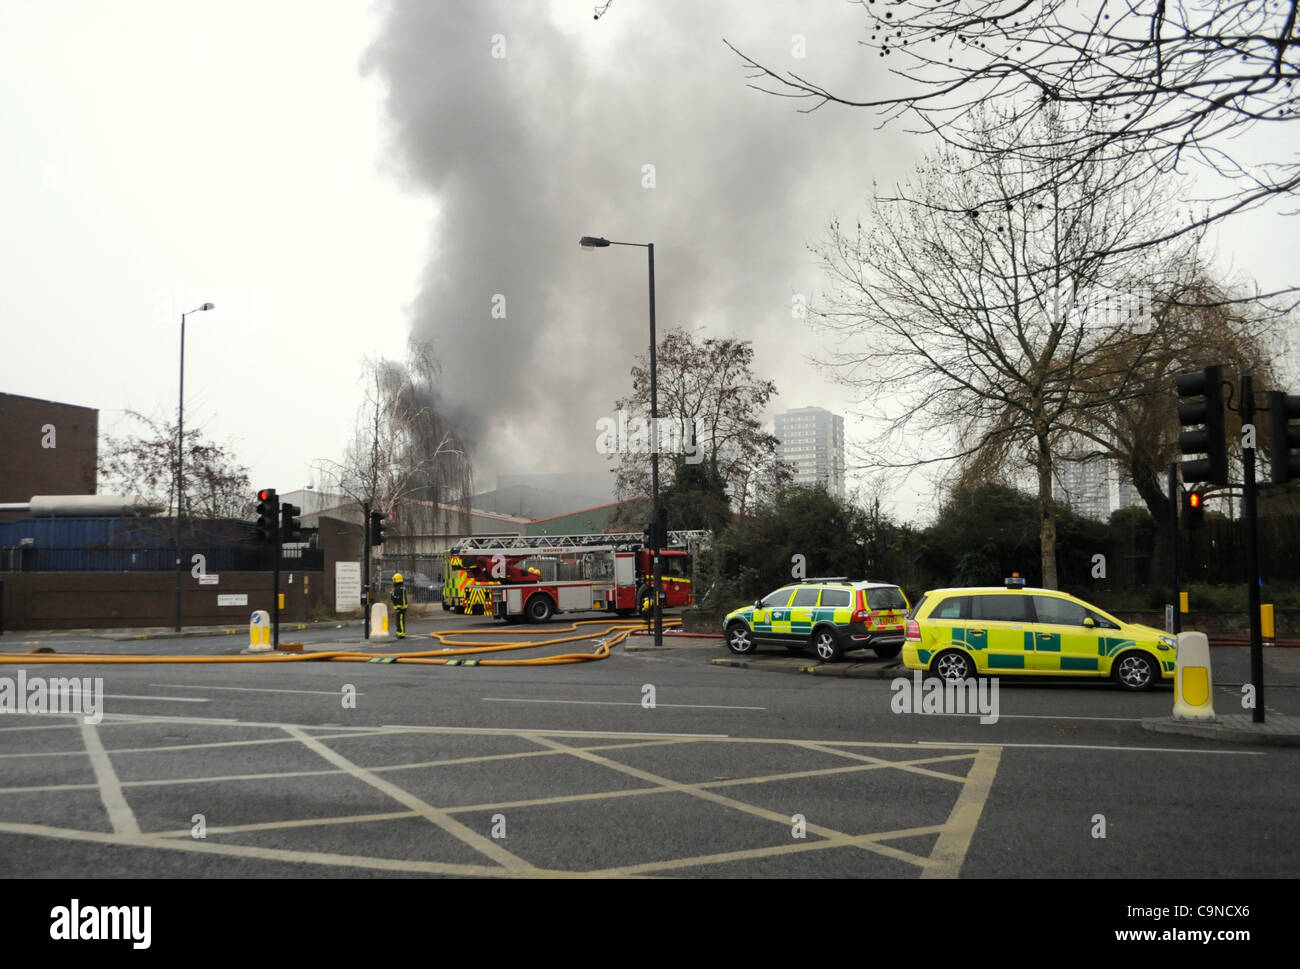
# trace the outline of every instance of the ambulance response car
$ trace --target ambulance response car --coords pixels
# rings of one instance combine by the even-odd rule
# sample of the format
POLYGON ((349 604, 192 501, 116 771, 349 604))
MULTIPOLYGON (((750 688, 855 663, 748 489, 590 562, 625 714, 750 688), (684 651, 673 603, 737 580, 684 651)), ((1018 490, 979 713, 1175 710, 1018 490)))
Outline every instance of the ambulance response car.
POLYGON ((1111 678, 1128 690, 1146 690, 1162 680, 1174 680, 1176 639, 1160 630, 1140 624, 1125 623, 1082 600, 1063 592, 1025 587, 1023 578, 1012 576, 1002 588, 955 588, 926 591, 908 617, 902 656, 904 667, 962 681, 978 674, 1111 678))
POLYGON ((871 581, 852 582, 843 578, 811 579, 785 586, 751 605, 730 612, 722 621, 728 648, 736 655, 752 655, 762 643, 782 644, 795 653, 809 647, 825 662, 835 662, 847 651, 870 648, 881 658, 895 657, 902 647, 908 603, 901 589, 896 585, 871 581))

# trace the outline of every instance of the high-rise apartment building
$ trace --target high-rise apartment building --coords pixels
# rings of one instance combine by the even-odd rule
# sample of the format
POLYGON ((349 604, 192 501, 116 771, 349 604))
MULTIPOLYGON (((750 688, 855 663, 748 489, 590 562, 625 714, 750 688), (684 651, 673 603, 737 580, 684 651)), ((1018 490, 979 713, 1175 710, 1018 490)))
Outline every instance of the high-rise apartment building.
POLYGON ((777 414, 774 419, 774 432, 779 441, 778 457, 793 467, 795 484, 809 485, 821 482, 831 494, 842 497, 844 493, 844 418, 820 407, 804 407, 777 414))
POLYGON ((1104 521, 1108 519, 1111 509, 1110 480, 1110 462, 1099 457, 1088 460, 1065 460, 1058 463, 1056 476, 1057 498, 1077 514, 1095 520, 1104 521))
POLYGON ((1145 503, 1124 468, 1115 462, 1097 456, 1087 460, 1068 460, 1058 463, 1056 477, 1056 497, 1076 513, 1095 520, 1105 521, 1113 511, 1130 507, 1145 508, 1145 503))

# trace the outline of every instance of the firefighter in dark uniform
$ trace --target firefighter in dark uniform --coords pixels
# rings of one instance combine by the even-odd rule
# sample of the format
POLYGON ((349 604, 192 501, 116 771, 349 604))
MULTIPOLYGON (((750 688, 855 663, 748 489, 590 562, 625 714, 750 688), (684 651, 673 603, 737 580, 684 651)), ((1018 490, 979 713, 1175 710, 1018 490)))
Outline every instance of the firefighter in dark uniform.
POLYGON ((406 638, 405 623, 406 612, 408 607, 407 595, 402 574, 399 572, 394 574, 392 579, 393 585, 391 597, 395 618, 396 638, 406 638))

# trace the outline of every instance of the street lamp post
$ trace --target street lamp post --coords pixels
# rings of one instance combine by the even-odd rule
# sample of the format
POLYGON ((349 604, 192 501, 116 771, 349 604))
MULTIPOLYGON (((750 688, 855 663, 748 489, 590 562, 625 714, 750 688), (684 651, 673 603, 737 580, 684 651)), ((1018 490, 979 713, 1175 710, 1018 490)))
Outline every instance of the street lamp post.
POLYGON ((177 499, 174 550, 175 550, 175 631, 182 631, 182 558, 180 545, 181 523, 183 508, 183 408, 185 321, 187 316, 197 312, 208 311, 214 309, 214 303, 206 302, 199 307, 181 315, 181 328, 178 415, 178 436, 176 466, 176 493, 177 499))
POLYGON ((626 245, 646 248, 648 254, 651 399, 652 510, 651 547, 653 566, 653 605, 654 645, 663 646, 662 608, 661 603, 662 567, 659 544, 660 499, 659 488, 659 435, 657 405, 657 388, 655 307, 654 244, 615 242, 599 237, 583 236, 580 240, 580 245, 590 249, 606 247, 612 245, 626 245))

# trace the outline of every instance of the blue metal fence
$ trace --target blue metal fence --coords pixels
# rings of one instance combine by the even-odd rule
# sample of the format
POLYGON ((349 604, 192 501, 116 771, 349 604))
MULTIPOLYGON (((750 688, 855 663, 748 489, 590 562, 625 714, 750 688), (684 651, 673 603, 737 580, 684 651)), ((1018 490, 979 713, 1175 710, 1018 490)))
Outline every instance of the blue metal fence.
MULTIPOLYGON (((32 546, 28 547, 0 547, 0 572, 174 571, 176 564, 176 553, 172 548, 155 546, 130 548, 99 547, 53 548, 32 546)), ((183 567, 188 570, 195 554, 204 555, 204 570, 208 573, 251 571, 270 571, 273 567, 273 548, 269 546, 238 545, 234 546, 182 548, 183 567)), ((308 548, 290 548, 282 550, 281 569, 321 570, 325 567, 323 550, 308 548)))

